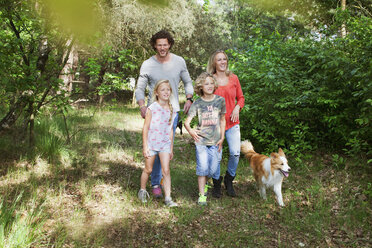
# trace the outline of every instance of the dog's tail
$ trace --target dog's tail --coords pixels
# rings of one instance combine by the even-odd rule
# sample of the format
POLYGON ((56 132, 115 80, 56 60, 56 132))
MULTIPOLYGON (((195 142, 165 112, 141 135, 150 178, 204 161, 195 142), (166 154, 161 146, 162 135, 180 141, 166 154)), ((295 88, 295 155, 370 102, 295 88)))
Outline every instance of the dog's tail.
POLYGON ((253 155, 257 153, 254 150, 253 146, 251 142, 247 140, 246 140, 242 142, 241 143, 241 151, 244 155, 246 158, 250 160, 253 155))

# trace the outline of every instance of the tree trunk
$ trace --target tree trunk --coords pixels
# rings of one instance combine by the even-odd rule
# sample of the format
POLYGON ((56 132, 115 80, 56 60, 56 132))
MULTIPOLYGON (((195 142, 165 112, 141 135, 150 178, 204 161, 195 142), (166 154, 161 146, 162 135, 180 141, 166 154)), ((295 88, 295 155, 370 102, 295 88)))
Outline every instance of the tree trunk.
MULTIPOLYGON (((104 76, 106 72, 108 66, 108 62, 107 62, 101 67, 98 77, 97 87, 98 87, 104 83, 104 76)), ((99 101, 99 105, 101 106, 104 100, 104 96, 103 95, 99 95, 98 97, 99 101)))
POLYGON ((0 122, 0 132, 4 131, 4 130, 9 128, 14 125, 14 124, 22 113, 27 103, 27 101, 26 96, 23 96, 18 99, 18 100, 10 109, 6 115, 0 122))
POLYGON ((72 41, 71 39, 67 41, 67 47, 71 47, 71 49, 67 51, 64 55, 64 59, 67 58, 66 62, 63 68, 59 77, 64 83, 64 88, 67 92, 71 93, 72 89, 72 82, 74 78, 74 74, 76 70, 77 58, 78 58, 76 55, 77 53, 74 45, 72 45, 72 41))
POLYGON ((135 90, 133 90, 132 101, 132 106, 135 107, 136 105, 136 99, 135 94, 135 90))
POLYGON ((66 114, 65 116, 64 110, 61 111, 63 116, 66 132, 66 135, 68 137, 66 137, 68 145, 70 143, 70 139, 69 130, 68 128, 66 114))
POLYGON ((34 124, 34 112, 33 103, 31 100, 29 103, 29 114, 30 112, 28 123, 29 121, 29 146, 32 150, 34 148, 35 144, 34 124))
MULTIPOLYGON (((344 22, 341 26, 341 37, 344 38, 346 37, 346 25, 344 22)), ((346 0, 341 0, 341 7, 342 11, 345 11, 346 9, 346 0)))

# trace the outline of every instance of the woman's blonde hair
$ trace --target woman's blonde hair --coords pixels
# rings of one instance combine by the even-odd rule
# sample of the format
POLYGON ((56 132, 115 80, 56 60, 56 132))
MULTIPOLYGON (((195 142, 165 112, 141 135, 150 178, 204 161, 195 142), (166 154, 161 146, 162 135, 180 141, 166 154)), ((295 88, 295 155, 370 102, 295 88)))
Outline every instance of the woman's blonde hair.
POLYGON ((215 86, 213 93, 215 92, 215 91, 218 87, 217 83, 214 77, 210 74, 206 72, 202 72, 198 77, 195 82, 195 87, 194 91, 197 95, 202 96, 204 95, 204 93, 202 89, 203 84, 209 76, 213 81, 215 86))
POLYGON ((226 56, 227 62, 227 68, 225 72, 228 77, 231 73, 228 68, 228 57, 224 50, 216 50, 210 57, 208 61, 207 68, 207 72, 212 75, 216 73, 216 71, 215 58, 217 54, 222 53, 226 56))
POLYGON ((171 103, 170 100, 172 96, 172 88, 170 84, 169 80, 159 80, 155 85, 153 92, 152 98, 152 102, 158 101, 158 96, 156 94, 159 88, 162 84, 168 84, 171 92, 171 94, 168 100, 168 103, 170 111, 170 116, 169 123, 170 125, 172 120, 173 114, 173 108, 171 103))

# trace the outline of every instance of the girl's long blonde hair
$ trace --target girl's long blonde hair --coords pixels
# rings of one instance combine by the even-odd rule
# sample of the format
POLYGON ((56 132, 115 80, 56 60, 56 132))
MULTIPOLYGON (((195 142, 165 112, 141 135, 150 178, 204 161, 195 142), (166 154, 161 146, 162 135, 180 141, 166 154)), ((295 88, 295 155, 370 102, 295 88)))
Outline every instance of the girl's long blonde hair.
POLYGON ((152 102, 157 101, 158 101, 158 96, 156 94, 157 91, 161 85, 167 83, 169 86, 171 93, 171 94, 168 100, 168 103, 170 111, 170 116, 169 123, 170 125, 172 120, 173 114, 173 107, 170 101, 173 92, 172 91, 172 86, 171 88, 169 80, 159 80, 155 85, 152 96, 152 102))

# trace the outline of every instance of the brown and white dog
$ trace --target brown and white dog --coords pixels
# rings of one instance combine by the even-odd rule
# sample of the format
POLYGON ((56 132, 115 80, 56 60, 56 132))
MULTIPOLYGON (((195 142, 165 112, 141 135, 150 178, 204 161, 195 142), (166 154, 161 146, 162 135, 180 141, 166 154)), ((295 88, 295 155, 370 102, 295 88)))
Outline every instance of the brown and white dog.
POLYGON ((266 200, 266 188, 272 188, 276 196, 277 201, 280 206, 284 206, 281 189, 282 189, 282 182, 284 177, 288 177, 290 169, 285 155, 282 149, 280 147, 278 153, 272 152, 269 157, 255 152, 252 144, 248 140, 241 142, 241 151, 244 155, 250 162, 250 165, 253 171, 254 176, 259 189, 259 192, 262 198, 266 200))

